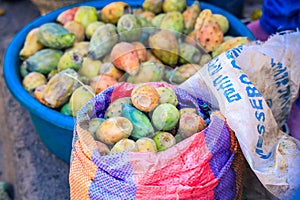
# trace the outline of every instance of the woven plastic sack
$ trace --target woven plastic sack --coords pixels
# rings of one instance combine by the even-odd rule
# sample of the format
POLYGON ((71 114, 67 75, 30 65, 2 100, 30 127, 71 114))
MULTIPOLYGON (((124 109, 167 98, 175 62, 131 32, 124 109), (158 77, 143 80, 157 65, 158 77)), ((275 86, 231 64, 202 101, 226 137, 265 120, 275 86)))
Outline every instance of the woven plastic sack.
POLYGON ((292 103, 297 97, 299 86, 299 77, 295 76, 297 71, 295 64, 299 57, 296 56, 299 51, 291 50, 291 48, 299 48, 299 44, 292 45, 291 40, 300 41, 299 32, 291 34, 274 36, 272 40, 264 45, 257 45, 256 53, 254 53, 254 47, 239 47, 222 54, 208 63, 195 75, 179 86, 198 98, 209 99, 215 109, 219 109, 226 118, 229 125, 234 131, 245 157, 251 168, 263 185, 267 189, 274 195, 280 199, 293 199, 296 190, 300 188, 300 141, 281 131, 279 125, 287 118, 286 113, 289 112, 292 103), (274 105, 270 108, 264 96, 268 98, 268 102, 272 101, 274 105), (259 90, 252 81, 253 78, 259 86, 259 90), (283 110, 278 106, 285 102, 283 110), (293 91, 286 95, 286 89, 293 91), (249 62, 246 66, 241 64, 249 62), (274 116, 277 116, 277 122, 274 116), (251 57, 248 56, 252 52, 251 57))
MULTIPOLYGON (((78 113, 76 127, 74 134, 69 181, 70 181, 71 199, 111 199, 124 199, 128 200, 133 199, 149 199, 153 200, 172 199, 241 199, 242 173, 244 160, 235 136, 225 121, 219 117, 214 116, 208 127, 202 131, 193 135, 170 148, 160 153, 123 152, 104 156, 101 156, 97 149, 96 143, 94 139, 87 130, 87 125, 89 120, 96 117, 103 117, 106 109, 111 101, 118 98, 129 97, 134 85, 127 83, 124 83, 111 87, 99 94, 85 105, 78 113)), ((178 98, 179 102, 178 106, 182 108, 188 105, 194 105, 203 115, 203 101, 194 98, 184 91, 177 88, 175 92, 178 98)), ((164 83, 151 83, 154 87, 164 86, 164 83)))

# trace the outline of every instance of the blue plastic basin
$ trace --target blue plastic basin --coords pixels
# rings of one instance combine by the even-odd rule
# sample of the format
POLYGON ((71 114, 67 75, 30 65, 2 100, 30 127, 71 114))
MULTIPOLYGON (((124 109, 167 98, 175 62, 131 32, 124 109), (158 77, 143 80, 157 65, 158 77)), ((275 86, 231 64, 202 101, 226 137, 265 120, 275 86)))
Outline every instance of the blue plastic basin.
MULTIPOLYGON (((19 70, 21 63, 18 55, 24 43, 26 36, 32 29, 40 26, 45 23, 55 21, 58 15, 63 11, 75 6, 86 5, 93 6, 99 9, 103 8, 104 6, 113 1, 111 0, 102 0, 100 1, 91 1, 72 5, 56 10, 38 18, 27 25, 16 35, 8 47, 5 54, 4 61, 4 78, 8 88, 16 100, 29 111, 34 126, 42 141, 49 150, 59 158, 68 163, 69 163, 72 145, 72 138, 75 121, 74 117, 66 116, 41 104, 26 91, 22 86, 19 70)), ((218 13, 227 17, 230 24, 229 35, 238 36, 247 36, 251 39, 255 39, 253 35, 241 21, 234 16, 222 9, 206 3, 201 3, 201 9, 211 9, 213 13, 218 13)), ((136 1, 123 0, 130 4, 132 8, 140 8, 144 0, 134 0, 136 1)), ((191 5, 193 1, 188 1, 188 4, 191 5)))

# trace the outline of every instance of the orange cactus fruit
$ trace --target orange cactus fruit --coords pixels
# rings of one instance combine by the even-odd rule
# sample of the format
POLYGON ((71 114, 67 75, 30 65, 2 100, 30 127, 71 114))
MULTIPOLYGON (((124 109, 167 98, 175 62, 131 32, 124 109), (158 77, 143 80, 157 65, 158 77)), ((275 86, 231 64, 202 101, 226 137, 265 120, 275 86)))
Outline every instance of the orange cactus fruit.
POLYGON ((97 94, 110 87, 111 86, 112 86, 118 82, 112 77, 107 75, 102 74, 102 75, 97 76, 91 79, 90 84, 90 85, 95 92, 97 94))
POLYGON ((64 25, 68 22, 71 21, 73 21, 76 13, 79 8, 77 7, 73 8, 72 8, 65 11, 60 14, 59 15, 56 20, 58 22, 64 25))
POLYGON ((132 89, 131 98, 132 102, 135 107, 140 110, 143 111, 149 112, 153 110, 159 103, 160 98, 159 94, 156 89, 152 86, 148 84, 141 84, 136 86, 135 86, 133 90, 132 89))
POLYGON ((135 47, 138 55, 139 60, 142 62, 143 62, 147 60, 147 53, 146 48, 142 43, 138 42, 132 42, 131 45, 132 43, 135 47))
POLYGON ((118 20, 125 14, 129 14, 132 12, 131 8, 127 3, 123 2, 112 2, 104 7, 101 11, 100 14, 101 17, 100 17, 103 22, 108 23, 117 24, 118 20))

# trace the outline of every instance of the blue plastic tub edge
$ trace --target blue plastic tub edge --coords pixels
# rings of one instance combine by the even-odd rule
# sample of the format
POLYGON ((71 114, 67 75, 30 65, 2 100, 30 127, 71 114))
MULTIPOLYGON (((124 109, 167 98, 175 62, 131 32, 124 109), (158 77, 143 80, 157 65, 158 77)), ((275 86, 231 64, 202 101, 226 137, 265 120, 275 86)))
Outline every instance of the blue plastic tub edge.
MULTIPOLYGON (((24 107, 30 112, 31 116, 35 115, 44 120, 58 127, 66 130, 67 134, 72 134, 75 123, 75 118, 61 114, 61 113, 45 106, 40 103, 29 94, 21 85, 19 67, 22 63, 19 59, 19 52, 22 47, 28 33, 32 29, 40 26, 45 23, 56 20, 57 16, 63 11, 73 7, 84 5, 93 6, 99 9, 114 1, 112 0, 104 0, 102 1, 89 1, 75 4, 58 9, 36 19, 31 22, 19 31, 9 45, 5 53, 3 72, 6 84, 13 97, 24 107)), ((241 35, 246 36, 253 40, 254 40, 254 36, 245 25, 241 24, 240 20, 231 14, 224 10, 206 3, 201 3, 201 9, 211 9, 213 13, 217 13, 225 15, 228 19, 231 26, 237 25, 238 29, 235 32, 232 27, 228 30, 229 34, 234 36, 241 35)), ((144 0, 131 1, 129 0, 123 0, 130 4, 133 8, 140 7, 144 0)), ((65 158, 65 156, 70 154, 65 154, 57 156, 68 162, 69 158, 65 158)), ((37 118, 35 118, 34 123, 36 128, 38 122, 37 118)), ((37 134, 42 135, 40 126, 37 134)), ((188 1, 188 5, 190 5, 195 1, 188 1)), ((70 140, 72 140, 72 135, 70 135, 70 140)), ((56 139, 60 141, 60 138, 56 139)), ((51 150, 53 153, 53 147, 51 150)))

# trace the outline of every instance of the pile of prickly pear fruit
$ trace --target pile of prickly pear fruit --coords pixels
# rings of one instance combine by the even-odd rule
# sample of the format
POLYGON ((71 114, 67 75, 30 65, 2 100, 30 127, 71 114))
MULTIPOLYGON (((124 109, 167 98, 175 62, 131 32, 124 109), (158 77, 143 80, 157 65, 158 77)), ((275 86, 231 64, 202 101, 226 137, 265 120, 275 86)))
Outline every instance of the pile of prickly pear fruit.
POLYGON ((192 107, 179 108, 177 96, 173 88, 166 86, 155 87, 147 83, 143 83, 135 85, 131 93, 130 97, 124 97, 112 101, 106 110, 103 118, 94 118, 89 121, 88 131, 93 136, 96 141, 98 149, 101 155, 105 155, 120 152, 159 152, 167 149, 179 142, 206 128, 207 123, 198 113, 197 109, 192 107))
POLYGON ((126 2, 112 2, 99 10, 91 6, 83 6, 72 8, 61 13, 54 22, 49 22, 31 30, 28 34, 19 55, 23 62, 19 69, 23 79, 22 83, 25 89, 41 103, 64 114, 75 116, 79 108, 95 95, 116 83, 124 81, 132 83, 158 82, 163 81, 176 85, 182 83, 199 70, 207 62, 213 57, 230 48, 247 42, 247 37, 239 37, 225 36, 230 26, 226 17, 219 14, 213 14, 209 9, 201 10, 199 2, 195 1, 192 5, 187 6, 186 0, 145 0, 140 9, 133 9, 126 2))

